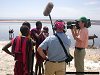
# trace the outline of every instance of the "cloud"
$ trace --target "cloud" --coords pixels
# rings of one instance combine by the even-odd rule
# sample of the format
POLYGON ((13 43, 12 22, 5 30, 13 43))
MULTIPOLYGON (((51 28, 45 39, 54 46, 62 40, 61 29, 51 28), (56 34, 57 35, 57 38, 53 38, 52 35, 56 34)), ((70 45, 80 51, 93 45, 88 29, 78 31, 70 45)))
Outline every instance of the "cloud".
POLYGON ((65 7, 57 7, 53 8, 53 9, 50 14, 51 14, 51 17, 54 18, 54 17, 58 18, 62 17, 60 18, 72 19, 76 19, 82 16, 85 16, 91 19, 98 19, 99 21, 100 17, 99 15, 100 11, 99 12, 100 8, 99 7, 95 9, 89 9, 83 8, 85 9, 81 8, 77 8, 65 7), (97 12, 97 10, 98 10, 98 11, 97 12))
POLYGON ((71 18, 75 18, 82 15, 84 13, 76 8, 66 7, 55 7, 52 11, 52 13, 51 11, 52 16, 57 17, 64 17, 71 18))
POLYGON ((100 1, 92 0, 88 2, 86 1, 87 2, 83 4, 85 5, 94 5, 99 4, 100 1))

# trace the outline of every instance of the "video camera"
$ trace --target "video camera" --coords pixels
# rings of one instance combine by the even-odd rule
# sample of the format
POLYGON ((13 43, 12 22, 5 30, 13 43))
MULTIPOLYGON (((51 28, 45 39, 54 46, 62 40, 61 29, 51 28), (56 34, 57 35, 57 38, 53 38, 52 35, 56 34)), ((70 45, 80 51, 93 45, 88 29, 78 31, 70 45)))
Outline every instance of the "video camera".
MULTIPOLYGON (((67 29, 73 29, 73 26, 76 26, 77 29, 80 29, 79 25, 79 21, 77 20, 73 21, 74 22, 71 21, 67 22, 67 29)), ((90 19, 87 19, 87 21, 85 27, 88 28, 91 26, 91 22, 90 19)))

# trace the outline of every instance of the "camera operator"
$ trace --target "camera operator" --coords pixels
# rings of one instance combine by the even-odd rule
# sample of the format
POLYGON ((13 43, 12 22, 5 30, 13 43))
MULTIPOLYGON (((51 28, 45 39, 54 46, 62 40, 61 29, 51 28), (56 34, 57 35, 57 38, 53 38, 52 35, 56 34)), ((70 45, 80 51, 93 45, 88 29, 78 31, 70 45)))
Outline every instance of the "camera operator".
POLYGON ((87 48, 88 44, 88 30, 86 26, 87 26, 87 21, 89 20, 85 17, 82 17, 80 18, 78 23, 80 28, 78 30, 75 25, 71 30, 73 37, 75 40, 76 41, 75 46, 74 57, 75 59, 74 60, 75 64, 76 72, 84 72, 84 60, 86 52, 85 53, 85 48, 87 48))

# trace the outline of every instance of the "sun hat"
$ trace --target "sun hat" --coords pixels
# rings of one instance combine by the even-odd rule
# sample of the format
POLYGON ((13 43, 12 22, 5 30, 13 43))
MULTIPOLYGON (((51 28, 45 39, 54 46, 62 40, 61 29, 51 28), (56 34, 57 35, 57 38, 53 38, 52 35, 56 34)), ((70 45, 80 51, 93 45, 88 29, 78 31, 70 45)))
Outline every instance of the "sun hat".
POLYGON ((80 17, 79 21, 86 22, 87 22, 87 18, 85 17, 80 17))

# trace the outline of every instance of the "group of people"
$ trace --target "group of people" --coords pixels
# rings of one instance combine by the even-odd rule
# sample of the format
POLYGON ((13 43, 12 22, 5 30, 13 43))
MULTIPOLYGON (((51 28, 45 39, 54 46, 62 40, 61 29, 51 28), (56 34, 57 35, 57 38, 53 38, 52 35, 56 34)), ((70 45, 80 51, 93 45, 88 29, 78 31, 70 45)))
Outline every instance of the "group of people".
MULTIPOLYGON (((36 28, 31 29, 30 23, 26 22, 24 22, 20 28, 21 35, 17 36, 13 39, 6 45, 1 49, 5 51, 5 52, 13 56, 16 62, 15 63, 14 71, 14 75, 30 75, 31 69, 33 65, 32 61, 34 56, 34 51, 36 56, 35 74, 36 75, 43 75, 41 74, 48 75, 65 75, 66 69, 66 64, 65 60, 69 57, 66 57, 66 55, 58 39, 55 35, 49 35, 49 28, 45 26, 42 31, 42 23, 39 21, 37 21, 36 24, 36 28), (10 51, 7 49, 11 46, 12 46, 12 50, 10 51), (45 68, 44 69, 44 64, 45 64, 45 68), (45 60, 45 63, 43 63, 44 62, 45 60)), ((87 22, 87 18, 85 17, 81 17, 79 20, 79 26, 80 28, 78 29, 74 26, 71 30, 73 37, 75 40, 76 41, 75 46, 74 57, 76 72, 84 72, 84 58, 86 53, 85 52, 85 48, 87 48, 88 42, 88 29, 86 27, 87 22)), ((59 36, 63 43, 68 53, 70 53, 69 49, 71 44, 71 40, 69 36, 65 33, 65 22, 62 20, 56 20, 54 23, 54 29, 56 33, 55 34, 59 36)))

